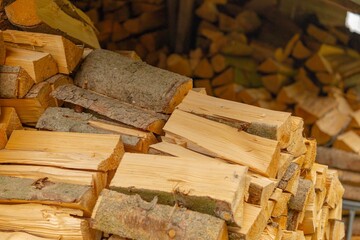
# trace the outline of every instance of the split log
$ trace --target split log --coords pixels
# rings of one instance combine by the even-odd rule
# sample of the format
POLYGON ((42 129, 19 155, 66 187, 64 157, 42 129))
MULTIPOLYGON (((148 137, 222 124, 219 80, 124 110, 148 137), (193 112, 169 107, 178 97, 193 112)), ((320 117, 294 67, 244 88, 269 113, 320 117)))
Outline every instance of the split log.
POLYGON ((0 35, 0 65, 4 65, 6 56, 6 48, 4 42, 3 36, 3 32, 1 32, 0 35))
POLYGON ((336 149, 332 148, 320 147, 318 147, 317 154, 317 162, 331 166, 333 168, 358 172, 360 172, 360 156, 356 154, 336 149), (341 161, 338 160, 341 159, 341 161))
POLYGON ((212 79, 211 83, 213 87, 221 86, 223 85, 230 84, 234 82, 234 69, 232 68, 227 68, 229 69, 225 70, 217 76, 216 77, 212 79))
POLYGON ((83 89, 70 84, 59 87, 51 94, 57 99, 77 105, 98 113, 111 119, 136 128, 153 132, 158 134, 162 134, 162 129, 168 116, 153 111, 134 106, 134 105, 101 95, 94 92, 83 89))
POLYGON ((191 114, 176 110, 169 119, 164 128, 167 136, 171 135, 187 143, 187 148, 200 152, 213 157, 219 157, 231 162, 247 166, 253 171, 262 175, 276 177, 277 168, 276 168, 280 152, 280 148, 278 142, 273 140, 268 139, 249 134, 232 127, 191 114), (212 133, 212 138, 208 141, 204 141, 205 133, 212 133), (252 151, 246 149, 251 146, 252 151), (228 137, 224 138, 225 134, 228 137))
POLYGON ((328 44, 335 45, 336 43, 336 39, 333 35, 326 31, 319 28, 312 24, 310 24, 307 29, 307 33, 311 36, 313 37, 320 42, 328 44))
POLYGON ((351 152, 358 154, 360 154, 360 136, 358 135, 353 131, 349 131, 347 132, 342 134, 338 136, 333 146, 334 148, 346 151, 351 152))
MULTIPOLYGON (((34 183, 38 179, 46 179, 51 182, 56 183, 66 183, 76 185, 83 185, 92 187, 95 195, 98 196, 102 190, 107 186, 107 173, 99 171, 87 171, 87 169, 80 169, 82 170, 61 168, 55 164, 52 166, 21 165, 14 164, 0 164, 0 174, 3 176, 15 177, 19 178, 32 179, 34 183)), ((28 153, 31 155, 31 152, 28 153)))
MULTIPOLYGON (((248 197, 245 201, 252 204, 263 206, 265 206, 273 191, 275 187, 275 183, 274 181, 256 174, 249 172, 248 176, 250 179, 250 183, 248 193, 248 197)), ((207 161, 222 161, 224 160, 209 157, 190 150, 185 148, 178 145, 165 142, 161 142, 150 146, 149 153, 153 154, 168 155, 179 157, 186 157, 196 159, 201 159, 207 161)))
POLYGON ((149 52, 153 52, 164 46, 167 39, 168 34, 167 30, 159 30, 161 31, 157 31, 150 33, 145 34, 140 37, 140 41, 149 52))
POLYGON ((228 227, 229 235, 229 239, 239 239, 254 240, 259 239, 260 235, 261 237, 261 232, 265 229, 267 222, 268 218, 265 213, 265 209, 261 209, 261 207, 246 203, 244 207, 244 217, 246 220, 243 227, 239 229, 240 228, 232 227, 228 227))
POLYGON ((156 201, 157 198, 150 202, 142 200, 138 195, 130 196, 108 190, 104 190, 101 194, 93 213, 91 224, 92 228, 116 234, 122 237, 137 239, 211 239, 225 240, 228 239, 226 226, 224 221, 208 215, 195 212, 176 206, 173 207, 159 204, 156 201))
POLYGON ((215 22, 218 20, 219 14, 217 7, 214 3, 206 1, 205 1, 195 10, 196 15, 202 19, 206 20, 210 22, 215 22))
POLYGON ((288 77, 282 74, 270 74, 272 75, 267 75, 262 77, 261 80, 264 87, 272 93, 274 94, 278 94, 282 87, 287 84, 289 83, 289 81, 288 77))
MULTIPOLYGON (((212 82, 208 79, 199 79, 194 81, 194 87, 197 88, 204 88, 206 91, 206 95, 214 96, 212 95, 214 95, 211 83, 212 82)), ((195 90, 193 89, 192 89, 193 91, 195 90)))
POLYGON ((193 75, 191 65, 189 60, 182 56, 178 54, 172 54, 168 56, 166 62, 166 69, 172 72, 180 74, 185 76, 189 76, 189 77, 193 75))
POLYGON ((146 153, 148 150, 150 145, 156 143, 157 141, 155 137, 152 133, 124 127, 115 123, 102 120, 97 118, 93 115, 88 113, 78 113, 71 109, 63 108, 48 108, 40 118, 36 126, 37 128, 49 130, 53 131, 68 132, 94 133, 101 134, 120 134, 126 152, 141 152, 146 153))
POLYGON ((46 177, 35 180, 31 179, 20 178, 5 176, 0 176, 0 202, 5 204, 22 203, 35 203, 55 205, 65 207, 82 210, 88 217, 91 213, 96 201, 96 197, 91 187, 91 186, 80 185, 65 183, 57 183, 49 181, 46 177))
POLYGON ((227 67, 226 60, 224 56, 220 54, 216 54, 218 55, 214 55, 211 59, 211 63, 213 70, 217 73, 219 73, 223 71, 227 67))
MULTIPOLYGON (((129 37, 130 35, 130 33, 124 28, 122 24, 118 22, 114 22, 112 27, 112 31, 108 33, 111 34, 111 40, 114 42, 120 41, 125 39, 129 37)), ((103 32, 102 35, 104 34, 103 32)))
POLYGON ((126 153, 121 161, 120 166, 116 172, 114 177, 110 184, 110 189, 127 194, 139 194, 145 201, 150 201, 157 195, 159 203, 173 206, 176 202, 191 210, 216 216, 229 222, 241 226, 244 220, 243 215, 243 209, 246 179, 247 167, 237 166, 218 161, 211 161, 180 157, 175 157, 126 153), (205 168, 215 172, 211 174, 207 171, 198 171, 205 168), (192 173, 184 176, 183 172, 192 173), (152 183, 157 182, 156 186, 152 183), (196 178, 190 177, 191 176, 196 176, 196 178))
POLYGON ((24 232, 47 239, 57 239, 61 238, 65 240, 77 239, 82 240, 90 239, 99 240, 101 239, 99 232, 90 229, 89 223, 86 219, 82 218, 82 211, 78 210, 38 204, 17 204, 15 205, 1 204, 0 207, 1 214, 0 219, 0 231, 12 231, 17 232, 19 231, 24 232), (60 228, 62 232, 58 232, 60 228), (36 222, 36 227, 33 226, 36 222), (79 217, 73 217, 75 216, 81 216, 79 217))
POLYGON ((146 31, 152 30, 164 26, 166 23, 166 18, 165 16, 166 12, 164 8, 161 9, 156 11, 150 12, 146 12, 142 14, 138 17, 136 18, 130 19, 124 22, 124 28, 129 32, 132 34, 140 34, 146 31))
POLYGON ((344 194, 344 188, 340 182, 338 176, 337 172, 338 171, 329 169, 327 172, 326 179, 326 188, 327 192, 325 200, 325 204, 331 209, 334 209, 338 203, 340 203, 341 200, 344 194))
POLYGON ((306 147, 304 141, 303 135, 304 125, 304 120, 299 117, 291 116, 291 121, 292 123, 290 137, 290 145, 286 148, 287 152, 291 154, 295 157, 298 157, 306 153, 306 147))
POLYGON ((306 59, 310 57, 312 54, 311 50, 309 49, 305 46, 304 45, 300 39, 295 45, 292 52, 292 56, 297 59, 300 60, 306 59))
POLYGON ((240 129, 252 134, 271 139, 278 140, 281 147, 284 148, 290 144, 290 138, 291 124, 290 113, 272 111, 244 104, 224 100, 205 95, 201 95, 192 91, 191 90, 178 107, 180 110, 193 113, 218 122, 223 123, 235 128, 240 129))
POLYGON ((58 68, 56 63, 52 56, 48 53, 43 53, 22 49, 17 48, 7 47, 6 54, 6 58, 5 65, 14 66, 19 66, 23 68, 31 77, 36 83, 38 83, 58 73, 58 68))
POLYGON ((323 117, 315 122, 311 131, 312 137, 315 137, 319 145, 325 144, 334 139, 343 131, 346 129, 349 124, 351 120, 349 116, 345 114, 343 114, 339 111, 340 110, 334 109, 328 113, 323 117))
POLYGON ((52 107, 56 105, 55 101, 50 95, 51 91, 51 87, 49 83, 45 82, 41 82, 33 86, 27 94, 24 99, 0 99, 0 105, 2 106, 15 108, 16 111, 22 123, 28 125, 34 126, 47 107, 52 107))
POLYGON ((192 85, 191 79, 150 66, 142 62, 136 61, 132 61, 118 54, 103 50, 96 50, 89 54, 82 65, 80 70, 76 74, 75 82, 78 86, 85 87, 90 90, 130 103, 159 112, 171 113, 177 104, 179 104, 190 89, 192 85), (113 70, 117 69, 116 74, 113 70), (151 81, 151 85, 147 84, 151 81), (113 86, 110 88, 107 86, 113 86))
POLYGON ((93 48, 100 48, 96 35, 96 31, 90 19, 82 12, 70 3, 70 1, 63 0, 55 2, 51 0, 44 0, 40 1, 34 0, 29 1, 25 0, 17 0, 5 7, 6 14, 12 24, 26 31, 50 33, 54 33, 58 35, 64 35, 77 43, 84 43, 93 48), (54 16, 58 16, 55 19, 54 16))
POLYGON ((350 126, 354 128, 360 128, 360 110, 357 111, 352 113, 351 114, 352 120, 350 126))
POLYGON ((6 130, 6 134, 9 139, 11 134, 14 130, 19 130, 23 129, 22 125, 20 121, 14 108, 8 107, 1 107, 0 123, 4 124, 6 130))
POLYGON ((197 65, 195 69, 194 70, 194 75, 195 77, 204 78, 212 78, 214 74, 213 68, 212 68, 210 63, 207 58, 203 58, 197 65))
POLYGON ((83 49, 75 45, 75 44, 61 36, 47 34, 37 33, 33 33, 21 31, 7 30, 3 32, 5 42, 11 44, 9 45, 13 47, 24 48, 41 52, 50 53, 56 62, 60 73, 68 74, 73 71, 80 61, 83 53, 83 49))
POLYGON ((6 146, 6 150, 17 150, 15 151, 0 151, 0 154, 4 154, 2 159, 13 158, 15 163, 26 164, 25 159, 29 159, 29 162, 31 162, 29 151, 34 151, 34 159, 44 163, 32 165, 46 165, 46 162, 52 163, 55 161, 43 160, 47 156, 54 159, 59 159, 59 163, 64 167, 66 165, 70 168, 81 169, 85 166, 89 169, 93 169, 97 171, 106 171, 116 169, 124 152, 123 145, 118 135, 101 134, 87 134, 40 131, 35 131, 15 130, 12 134, 6 146), (80 157, 78 158, 71 157, 77 155, 80 157), (23 162, 20 161, 16 159, 23 159, 23 162), (80 160, 85 162, 80 164, 80 160), (28 139, 32 139, 32 141, 28 141, 28 139), (43 152, 45 148, 47 152, 43 152), (75 159, 78 163, 74 162, 75 159))
POLYGON ((315 163, 317 151, 317 143, 316 139, 305 139, 305 145, 307 150, 305 154, 305 158, 303 166, 303 169, 311 169, 314 163, 315 163))
POLYGON ((319 97, 311 96, 311 95, 307 98, 306 98, 295 107, 295 112, 296 116, 298 116, 304 119, 304 123, 307 124, 312 124, 314 123, 319 119, 326 115, 325 114, 329 112, 337 106, 335 99, 328 97, 319 97))
POLYGON ((22 67, 16 66, 0 66, 0 98, 23 98, 29 91, 34 84, 34 80, 30 76, 22 67))

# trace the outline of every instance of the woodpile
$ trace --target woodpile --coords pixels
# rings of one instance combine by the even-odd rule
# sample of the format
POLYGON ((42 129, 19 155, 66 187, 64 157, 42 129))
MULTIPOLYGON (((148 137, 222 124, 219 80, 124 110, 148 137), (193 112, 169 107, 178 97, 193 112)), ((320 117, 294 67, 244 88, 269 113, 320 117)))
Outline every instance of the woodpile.
MULTIPOLYGON (((190 58, 175 54, 166 57, 166 50, 160 50, 165 36, 164 0, 106 1, 77 1, 87 11, 89 18, 67 0, 51 1, 4 1, 4 13, 16 30, 4 29, 0 34, 0 195, 0 239, 101 239, 103 234, 111 239, 340 239, 345 236, 342 220, 342 197, 345 191, 338 178, 348 183, 356 182, 356 176, 329 169, 325 162, 315 163, 317 148, 316 140, 304 137, 303 132, 310 122, 322 132, 326 143, 332 142, 344 129, 350 132, 338 137, 334 143, 339 148, 353 151, 350 161, 359 150, 355 140, 360 127, 357 113, 350 108, 356 106, 334 88, 319 88, 309 77, 299 84, 315 90, 301 100, 304 119, 287 112, 261 108, 284 109, 297 108, 299 88, 291 88, 293 103, 283 102, 284 108, 277 107, 281 101, 273 97, 285 86, 293 86, 298 60, 303 62, 301 75, 317 75, 317 70, 310 72, 306 64, 315 52, 322 61, 334 53, 347 63, 358 57, 355 52, 325 45, 315 51, 299 34, 289 40, 297 28, 290 23, 282 23, 292 26, 291 34, 282 41, 287 47, 270 50, 261 43, 271 35, 271 29, 282 20, 269 11, 270 24, 264 24, 255 0, 242 10, 234 4, 223 1, 204 1, 195 12, 202 19, 198 32, 198 49, 191 52, 190 58), (100 49, 95 37, 96 25, 100 31, 100 44, 110 40, 109 49, 131 49, 129 43, 147 51, 112 51, 100 49), (240 95, 245 99, 262 98, 253 106, 229 100, 239 100, 240 95), (195 78, 195 87, 207 87, 209 93, 226 99, 215 98, 202 89, 193 89, 191 76, 195 78), (261 39, 256 48, 250 36, 259 32, 261 39), (251 80, 251 87, 265 86, 260 89, 254 88, 244 95, 246 83, 251 80), (148 62, 171 70, 157 68, 142 62, 140 56, 148 62), (305 46, 311 54, 303 56, 305 46), (55 13, 61 21, 53 21, 55 13), (25 17, 18 15, 25 10, 25 17)), ((348 77, 355 72, 356 65, 346 66, 343 72, 338 72, 336 66, 326 62, 320 73, 348 77)), ((308 35, 317 34, 317 29, 311 28, 308 35)), ((341 88, 346 80, 337 83, 341 88)))
POLYGON ((151 1, 147 0, 143 1, 115 0, 98 1, 74 1, 74 4, 83 10, 91 19, 99 31, 99 40, 102 48, 112 50, 133 50, 146 62, 152 65, 156 65, 161 57, 162 51, 167 51, 166 45, 168 44, 167 16, 166 1, 162 0, 151 1))
POLYGON ((297 132, 303 128, 303 122, 289 113, 274 111, 212 97, 191 90, 172 114, 164 127, 165 134, 162 138, 162 142, 151 145, 148 154, 125 153, 115 174, 109 185, 109 189, 102 192, 92 213, 92 228, 125 238, 140 239, 161 238, 233 239, 342 239, 344 235, 344 225, 341 221, 342 197, 344 190, 338 178, 338 173, 319 163, 315 163, 316 153, 316 141, 298 136, 297 132))

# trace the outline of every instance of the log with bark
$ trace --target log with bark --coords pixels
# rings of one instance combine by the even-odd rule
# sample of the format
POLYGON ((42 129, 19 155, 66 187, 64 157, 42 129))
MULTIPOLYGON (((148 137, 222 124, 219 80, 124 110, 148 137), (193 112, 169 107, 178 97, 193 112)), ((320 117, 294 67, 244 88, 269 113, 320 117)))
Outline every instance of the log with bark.
POLYGON ((69 84, 57 88, 52 94, 56 99, 83 107, 113 120, 142 130, 149 131, 160 134, 167 118, 166 115, 136 106, 127 102, 112 98, 90 91, 77 87, 74 85, 69 84))
POLYGON ((159 204, 156 197, 151 201, 145 201, 138 195, 130 196, 108 190, 104 190, 101 194, 93 213, 91 221, 92 228, 111 233, 127 238, 138 239, 210 239, 223 240, 228 239, 226 226, 223 220, 207 215, 185 209, 176 205, 173 207, 159 204))
POLYGON ((22 98, 28 93, 35 82, 30 76, 22 67, 16 66, 0 66, 0 98, 22 98))
POLYGON ((95 50, 87 56, 79 71, 77 73, 75 79, 75 84, 77 85, 120 100, 137 106, 146 108, 158 112, 171 113, 175 107, 179 104, 187 93, 192 88, 192 83, 191 79, 163 70, 157 69, 139 61, 133 61, 116 53, 104 50, 95 50))
POLYGON ((247 167, 232 165, 218 161, 209 161, 202 159, 196 159, 181 157, 175 157, 126 153, 123 158, 119 167, 113 179, 110 184, 110 189, 123 193, 130 194, 139 194, 144 200, 151 201, 156 195, 160 204, 172 205, 176 202, 181 205, 189 209, 216 216, 238 226, 242 226, 244 222, 243 212, 247 167), (210 174, 206 169, 211 170, 210 174))
POLYGON ((78 113, 71 109, 63 108, 48 108, 40 118, 37 123, 36 127, 40 129, 63 132, 77 132, 86 133, 109 134, 120 134, 122 142, 124 143, 125 151, 130 152, 141 152, 146 153, 148 150, 150 145, 156 143, 157 141, 154 135, 150 132, 146 132, 124 126, 111 121, 100 119, 89 113, 78 113))

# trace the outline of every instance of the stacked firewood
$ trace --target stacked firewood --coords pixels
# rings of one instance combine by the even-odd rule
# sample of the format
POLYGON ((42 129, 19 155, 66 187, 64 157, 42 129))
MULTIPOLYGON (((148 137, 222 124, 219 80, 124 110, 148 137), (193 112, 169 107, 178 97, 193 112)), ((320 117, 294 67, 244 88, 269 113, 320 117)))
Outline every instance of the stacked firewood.
POLYGON ((99 31, 99 40, 102 48, 112 50, 133 50, 146 62, 155 66, 159 59, 159 50, 167 52, 165 47, 168 42, 167 21, 165 1, 161 0, 104 0, 102 1, 74 1, 74 4, 81 8, 92 20, 99 31))
POLYGON ((190 91, 172 114, 164 127, 165 134, 162 138, 162 142, 150 146, 149 154, 125 153, 108 189, 103 191, 95 207, 92 217, 93 228, 125 238, 138 239, 229 239, 301 239, 305 237, 312 239, 342 239, 344 235, 344 225, 341 221, 342 206, 341 201, 344 190, 339 181, 337 172, 329 169, 326 165, 315 163, 316 151, 316 140, 302 138, 303 122, 301 118, 294 117, 289 113, 274 111, 212 97, 195 91, 190 91))

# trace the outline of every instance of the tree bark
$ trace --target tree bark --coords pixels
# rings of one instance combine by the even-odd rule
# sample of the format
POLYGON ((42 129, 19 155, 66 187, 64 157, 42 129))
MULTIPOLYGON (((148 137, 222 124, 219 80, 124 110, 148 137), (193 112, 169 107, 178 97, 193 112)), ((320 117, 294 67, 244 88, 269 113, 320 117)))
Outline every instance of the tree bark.
POLYGON ((206 214, 199 213, 175 206, 174 207, 157 204, 156 198, 151 202, 147 202, 141 199, 138 195, 129 196, 104 189, 95 207, 92 217, 91 226, 95 229, 115 234, 124 237, 134 239, 183 239, 217 239, 222 240, 228 239, 226 226, 224 221, 206 214))
POLYGON ((74 110, 65 108, 48 108, 40 118, 36 126, 37 128, 49 130, 53 131, 68 132, 94 133, 101 134, 120 134, 122 142, 124 143, 125 151, 130 152, 140 152, 147 153, 150 144, 156 143, 157 141, 154 135, 149 132, 144 132, 139 130, 126 128, 122 131, 124 128, 115 123, 102 120, 89 113, 76 113, 74 110), (106 125, 109 128, 95 126, 97 123, 106 125), (115 131, 120 128, 122 130, 115 131))
POLYGON ((56 98, 63 101, 78 105, 85 108, 98 113, 111 119, 136 128, 161 134, 167 116, 162 114, 156 113, 150 110, 144 109, 122 101, 97 94, 97 93, 90 91, 69 84, 60 87, 51 94, 56 98))
POLYGON ((47 177, 38 179, 34 181, 34 179, 21 178, 6 176, 0 176, 0 203, 38 203, 55 205, 82 210, 88 217, 91 213, 96 201, 96 196, 91 186, 82 185, 66 183, 54 182, 49 181, 47 177))
POLYGON ((28 92, 34 84, 34 81, 24 69, 18 66, 0 66, 0 98, 23 98, 28 92))
POLYGON ((79 71, 77 73, 75 79, 75 84, 97 92, 137 106, 150 109, 157 112, 171 113, 174 109, 182 100, 187 93, 192 88, 192 83, 191 79, 183 76, 153 67, 141 61, 134 61, 130 59, 113 52, 105 50, 95 50, 87 56, 79 71))

